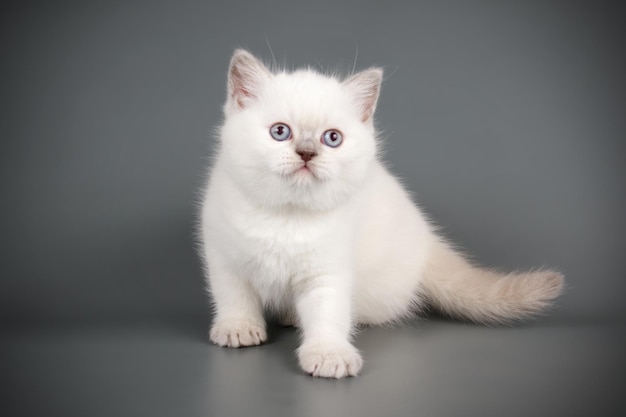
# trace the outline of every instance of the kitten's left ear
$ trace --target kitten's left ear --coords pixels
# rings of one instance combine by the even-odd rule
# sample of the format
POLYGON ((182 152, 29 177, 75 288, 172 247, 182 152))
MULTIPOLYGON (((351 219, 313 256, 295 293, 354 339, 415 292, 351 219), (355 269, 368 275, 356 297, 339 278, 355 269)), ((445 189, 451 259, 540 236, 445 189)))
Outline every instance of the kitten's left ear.
POLYGON ((227 105, 237 110, 242 110, 259 97, 261 84, 265 81, 270 78, 271 74, 265 65, 251 54, 243 49, 236 49, 231 59, 228 75, 228 98, 227 105))
POLYGON ((361 113, 361 120, 364 122, 370 122, 375 110, 380 91, 383 74, 382 68, 373 67, 353 75, 343 82, 353 96, 358 106, 361 113))

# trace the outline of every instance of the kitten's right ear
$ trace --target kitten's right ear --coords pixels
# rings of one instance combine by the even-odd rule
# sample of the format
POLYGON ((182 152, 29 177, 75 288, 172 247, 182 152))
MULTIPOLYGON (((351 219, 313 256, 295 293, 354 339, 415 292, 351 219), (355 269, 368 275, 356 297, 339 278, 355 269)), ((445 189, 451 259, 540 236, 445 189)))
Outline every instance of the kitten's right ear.
POLYGON ((243 49, 236 49, 231 59, 228 75, 228 95, 227 106, 235 110, 242 110, 259 97, 261 84, 265 81, 270 78, 271 74, 265 65, 251 54, 243 49))
POLYGON ((351 76, 343 83, 351 93, 359 108, 361 115, 362 122, 371 122, 376 106, 380 91, 383 74, 383 69, 374 67, 360 72, 351 76))

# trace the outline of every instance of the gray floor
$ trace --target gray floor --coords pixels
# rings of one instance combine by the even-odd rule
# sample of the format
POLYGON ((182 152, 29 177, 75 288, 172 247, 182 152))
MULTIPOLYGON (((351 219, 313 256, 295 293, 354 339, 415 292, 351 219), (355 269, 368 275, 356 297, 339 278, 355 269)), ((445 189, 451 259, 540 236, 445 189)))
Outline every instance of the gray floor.
POLYGON ((226 349, 208 345, 200 322, 162 327, 142 325, 92 328, 72 328, 10 334, 10 341, 3 346, 4 409, 12 416, 245 416, 317 416, 321 415, 366 416, 589 416, 622 415, 626 409, 622 399, 625 369, 621 360, 626 344, 622 332, 624 323, 557 316, 516 328, 488 328, 439 320, 431 320, 399 329, 379 328, 364 329, 356 340, 365 357, 365 369, 359 377, 338 381, 314 379, 300 373, 293 353, 298 340, 295 330, 271 327, 269 344, 258 348, 226 349))
POLYGON ((626 415, 624 403, 625 374, 626 212, 626 84, 625 28, 618 2, 366 1, 253 2, 165 1, 74 1, 4 3, 0 15, 1 88, 0 209, 0 415, 15 416, 353 416, 592 416, 626 415), (211 319, 192 236, 198 194, 214 143, 211 131, 220 122, 227 64, 234 48, 244 46, 271 64, 270 44, 278 65, 319 67, 347 72, 373 65, 384 65, 386 74, 377 114, 388 162, 447 236, 483 264, 509 270, 548 266, 563 270, 569 287, 551 314, 515 327, 490 328, 431 318, 402 327, 364 329, 355 341, 366 359, 362 375, 343 381, 315 380, 300 373, 293 354, 298 339, 294 330, 270 327, 270 343, 255 349, 227 350, 208 345, 206 334, 211 319))

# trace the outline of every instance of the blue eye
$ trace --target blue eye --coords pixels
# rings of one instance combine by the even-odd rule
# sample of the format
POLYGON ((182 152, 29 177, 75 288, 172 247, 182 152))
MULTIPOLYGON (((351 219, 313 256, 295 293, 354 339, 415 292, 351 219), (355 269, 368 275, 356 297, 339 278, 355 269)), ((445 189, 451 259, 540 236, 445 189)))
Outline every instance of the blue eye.
POLYGON ((333 148, 337 147, 341 144, 343 140, 342 135, 338 130, 331 129, 326 131, 325 131, 322 136, 322 142, 326 145, 333 148))
POLYGON ((270 129, 270 134, 272 138, 278 141, 284 141, 291 138, 291 130, 289 126, 283 123, 277 123, 272 125, 270 129))

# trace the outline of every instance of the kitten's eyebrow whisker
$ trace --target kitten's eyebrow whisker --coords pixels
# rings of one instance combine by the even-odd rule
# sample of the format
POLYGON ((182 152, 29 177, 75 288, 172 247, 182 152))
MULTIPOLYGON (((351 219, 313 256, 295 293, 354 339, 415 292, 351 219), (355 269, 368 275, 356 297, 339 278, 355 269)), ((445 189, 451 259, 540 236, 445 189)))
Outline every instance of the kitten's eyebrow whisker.
POLYGON ((352 75, 355 73, 356 63, 357 65, 358 51, 358 42, 356 46, 355 56, 353 64, 351 76, 352 75))
POLYGON ((272 56, 273 64, 276 71, 277 63, 275 57, 275 56, 271 47, 267 34, 264 34, 266 42, 267 45, 271 55, 272 56))
POLYGON ((399 68, 399 64, 397 64, 393 71, 392 70, 389 74, 385 74, 385 75, 384 79, 387 80, 387 79, 392 77, 398 70, 399 68))

